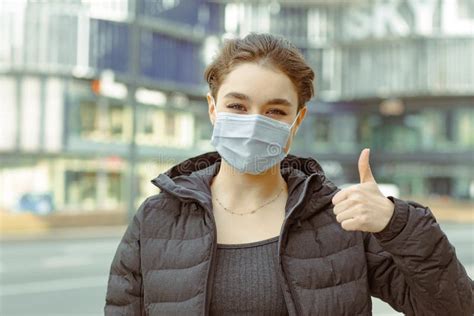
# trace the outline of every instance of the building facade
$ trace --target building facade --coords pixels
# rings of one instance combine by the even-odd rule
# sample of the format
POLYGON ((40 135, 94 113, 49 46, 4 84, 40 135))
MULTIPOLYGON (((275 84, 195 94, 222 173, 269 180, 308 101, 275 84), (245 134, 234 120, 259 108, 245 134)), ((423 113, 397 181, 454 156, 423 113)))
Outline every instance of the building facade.
POLYGON ((224 1, 186 0, 36 1, 24 1, 0 3, 0 37, 7 40, 0 42, 0 94, 1 100, 0 173, 3 208, 9 210, 24 208, 25 201, 41 195, 49 195, 56 211, 71 212, 132 210, 140 201, 157 190, 148 181, 178 161, 212 149, 209 142, 212 131, 204 98, 207 88, 202 77, 205 66, 226 37, 246 35, 250 31, 280 33, 299 47, 316 72, 316 96, 308 105, 309 113, 294 143, 293 153, 312 156, 322 163, 330 178, 339 184, 358 181, 357 160, 362 147, 372 147, 371 162, 378 181, 398 185, 402 196, 443 196, 459 199, 471 199, 474 194, 474 130, 474 4, 469 0, 385 1, 224 1))

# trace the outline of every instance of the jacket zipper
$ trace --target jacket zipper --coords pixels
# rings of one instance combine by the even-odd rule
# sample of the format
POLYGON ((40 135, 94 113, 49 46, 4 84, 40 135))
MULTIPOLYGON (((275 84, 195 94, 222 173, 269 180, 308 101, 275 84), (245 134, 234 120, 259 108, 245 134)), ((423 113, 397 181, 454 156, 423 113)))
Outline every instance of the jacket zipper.
POLYGON ((286 229, 287 223, 289 218, 295 210, 299 207, 306 196, 306 193, 309 186, 309 183, 313 177, 314 173, 306 180, 304 186, 303 191, 298 201, 288 213, 284 220, 280 233, 278 244, 279 245, 278 254, 278 263, 280 267, 280 273, 283 277, 283 281, 287 284, 288 288, 290 291, 297 315, 301 315, 301 308, 298 303, 296 299, 296 294, 293 288, 289 283, 285 276, 283 271, 283 267, 281 259, 282 241, 283 234, 286 233, 286 229))
POLYGON ((213 244, 214 244, 211 255, 209 272, 208 277, 208 279, 206 301, 205 316, 209 315, 209 311, 211 300, 213 287, 213 283, 215 272, 215 260, 217 248, 217 236, 216 232, 217 230, 215 222, 213 215, 211 215, 212 217, 213 225, 214 229, 213 238, 213 244), (209 303, 208 301, 207 303, 208 299, 209 297, 209 303))

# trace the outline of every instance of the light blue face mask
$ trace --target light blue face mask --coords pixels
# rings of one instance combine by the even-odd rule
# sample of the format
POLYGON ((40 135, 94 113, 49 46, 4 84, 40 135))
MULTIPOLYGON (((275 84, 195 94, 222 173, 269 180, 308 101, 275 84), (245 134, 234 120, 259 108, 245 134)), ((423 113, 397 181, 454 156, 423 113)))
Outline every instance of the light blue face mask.
POLYGON ((238 114, 227 112, 218 112, 214 99, 213 104, 216 115, 211 142, 219 154, 225 161, 236 169, 243 173, 258 174, 281 162, 287 155, 284 150, 290 135, 291 130, 297 119, 296 117, 291 125, 259 114, 238 114))

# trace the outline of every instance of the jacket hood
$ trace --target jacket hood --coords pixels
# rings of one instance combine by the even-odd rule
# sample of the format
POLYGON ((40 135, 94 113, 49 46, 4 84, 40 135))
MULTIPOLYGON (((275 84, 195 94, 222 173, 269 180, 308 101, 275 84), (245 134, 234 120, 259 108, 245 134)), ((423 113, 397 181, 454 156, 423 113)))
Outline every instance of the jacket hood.
MULTIPOLYGON (((213 177, 218 173, 221 161, 221 157, 217 151, 213 151, 189 158, 173 166, 150 181, 155 185, 162 190, 174 196, 183 201, 197 200, 209 209, 212 209, 211 194, 210 188, 213 177)), ((316 186, 320 188, 324 183, 333 186, 327 179, 321 166, 315 159, 299 157, 289 153, 280 163, 280 167, 281 173, 288 185, 288 199, 287 206, 291 206, 299 200, 305 192, 310 182, 314 182, 316 186)))

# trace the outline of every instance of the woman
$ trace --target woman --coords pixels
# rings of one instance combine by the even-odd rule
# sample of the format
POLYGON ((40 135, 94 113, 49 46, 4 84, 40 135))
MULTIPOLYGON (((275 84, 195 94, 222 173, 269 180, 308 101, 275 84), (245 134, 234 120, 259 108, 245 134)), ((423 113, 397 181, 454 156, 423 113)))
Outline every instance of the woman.
POLYGON ((285 39, 267 34, 251 34, 242 39, 228 40, 205 74, 210 90, 207 96, 210 119, 214 127, 211 142, 217 150, 181 162, 152 180, 161 192, 143 202, 124 235, 112 263, 106 297, 105 314, 114 315, 371 315, 371 296, 379 297, 397 310, 410 315, 472 315, 472 291, 470 278, 456 257, 454 249, 436 222, 428 207, 416 203, 382 195, 370 170, 368 150, 363 150, 359 160, 360 184, 341 190, 328 180, 316 160, 288 154, 293 139, 306 114, 306 103, 312 98, 314 73, 294 46, 285 39))

